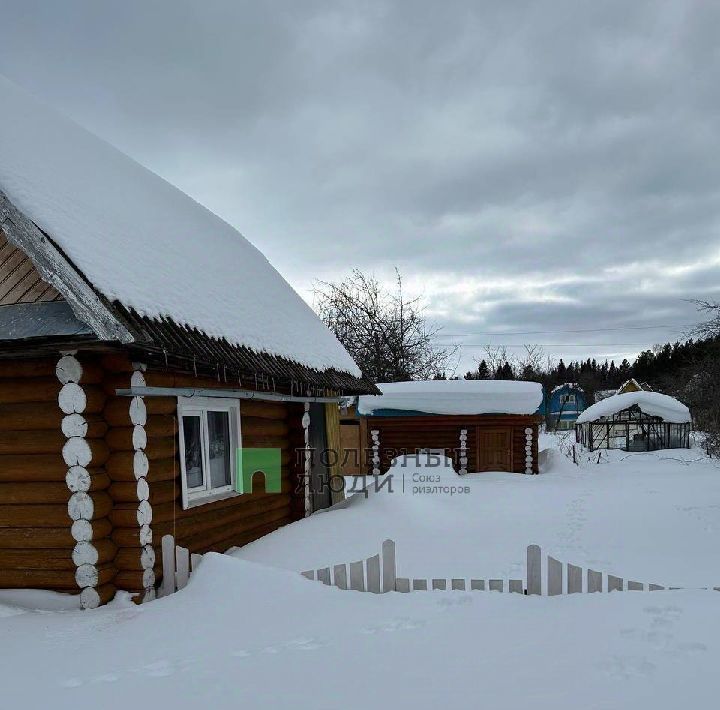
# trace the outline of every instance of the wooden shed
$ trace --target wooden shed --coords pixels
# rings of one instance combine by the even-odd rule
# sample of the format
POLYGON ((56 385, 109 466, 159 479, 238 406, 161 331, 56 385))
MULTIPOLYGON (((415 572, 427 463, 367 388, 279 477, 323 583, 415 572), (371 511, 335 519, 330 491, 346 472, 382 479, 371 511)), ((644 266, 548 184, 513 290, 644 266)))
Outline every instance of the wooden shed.
POLYGON ((376 473, 385 473, 396 456, 416 453, 424 450, 442 452, 453 459, 455 468, 459 473, 501 471, 531 474, 538 474, 538 436, 541 417, 536 413, 542 399, 542 388, 539 383, 495 380, 434 380, 377 384, 383 395, 360 395, 357 406, 369 462, 368 469, 376 473))
POLYGON ((338 397, 375 391, 340 344, 256 248, 226 223, 141 166, 0 78, 3 110, 0 114, 0 588, 39 588, 76 594, 85 609, 109 601, 118 589, 137 593, 136 600, 153 599, 161 577, 160 536, 170 532, 192 552, 221 551, 243 544, 338 500, 326 482, 335 472, 311 455, 311 448, 339 447, 338 397), (268 450, 280 467, 251 473, 251 492, 242 488, 240 451, 268 450))

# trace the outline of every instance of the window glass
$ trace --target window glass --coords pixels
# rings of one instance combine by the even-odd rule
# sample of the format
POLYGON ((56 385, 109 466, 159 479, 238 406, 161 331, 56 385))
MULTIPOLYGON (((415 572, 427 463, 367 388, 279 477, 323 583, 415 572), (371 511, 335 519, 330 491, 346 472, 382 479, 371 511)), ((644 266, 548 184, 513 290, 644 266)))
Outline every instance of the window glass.
POLYGON ((199 416, 183 416, 183 422, 185 467, 187 483, 187 487, 191 489, 204 486, 203 458, 202 452, 201 429, 201 420, 199 416))
POLYGON ((211 488, 216 488, 231 485, 231 450, 229 416, 228 412, 208 411, 207 414, 210 476, 211 488))

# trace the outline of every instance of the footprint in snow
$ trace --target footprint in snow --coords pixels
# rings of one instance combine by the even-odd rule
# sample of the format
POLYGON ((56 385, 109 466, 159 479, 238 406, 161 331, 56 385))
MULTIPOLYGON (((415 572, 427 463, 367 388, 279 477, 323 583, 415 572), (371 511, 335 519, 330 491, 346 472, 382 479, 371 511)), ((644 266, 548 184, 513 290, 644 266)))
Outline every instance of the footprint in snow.
POLYGON ((652 617, 652 625, 658 627, 667 626, 671 626, 680 618, 682 611, 679 607, 669 605, 664 607, 656 606, 650 606, 643 609, 644 612, 650 614, 652 617))
POLYGON ((648 631, 632 628, 634 629, 622 629, 620 633, 622 637, 626 638, 639 640, 649 644, 658 649, 667 649, 671 647, 675 637, 671 634, 654 631, 648 631))
POLYGON ((313 638, 299 638, 291 641, 286 644, 286 647, 293 650, 298 650, 307 651, 316 650, 328 645, 328 643, 319 639, 313 638))
POLYGON ((120 677, 116 674, 112 673, 108 673, 96 677, 91 680, 92 683, 102 683, 113 682, 118 681, 120 677))
POLYGON ((166 659, 163 659, 143 666, 143 671, 146 676, 151 677, 166 677, 172 675, 175 669, 171 663, 166 659))
POLYGON ((360 629, 361 633, 370 634, 374 634, 384 632, 390 632, 402 630, 414 630, 424 626, 424 622, 419 620, 415 620, 408 618, 400 618, 381 625, 366 627, 360 629))
POLYGON ((692 642, 688 643, 682 643, 677 645, 675 651, 677 655, 682 655, 690 653, 701 653, 705 652, 709 649, 705 644, 698 642, 692 642))
POLYGON ((655 665, 644 658, 638 657, 632 657, 614 656, 601 664, 601 666, 606 673, 611 676, 619 679, 628 680, 634 677, 648 677, 653 674, 656 669, 655 665))

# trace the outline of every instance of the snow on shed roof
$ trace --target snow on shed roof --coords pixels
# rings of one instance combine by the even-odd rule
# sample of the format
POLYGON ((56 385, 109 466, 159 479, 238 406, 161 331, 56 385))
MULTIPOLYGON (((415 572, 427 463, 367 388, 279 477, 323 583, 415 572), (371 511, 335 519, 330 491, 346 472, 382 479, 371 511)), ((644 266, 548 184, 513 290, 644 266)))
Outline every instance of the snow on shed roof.
POLYGON ((611 416, 634 405, 638 405, 642 412, 649 416, 657 416, 670 423, 684 423, 692 421, 688 407, 673 397, 655 392, 639 391, 634 391, 608 397, 586 409, 577 419, 578 424, 595 421, 603 417, 611 416))
POLYGON ((520 381, 494 380, 433 380, 390 383, 381 383, 377 385, 383 395, 361 395, 358 401, 358 413, 363 414, 370 414, 378 410, 394 410, 417 411, 435 414, 458 415, 491 414, 491 413, 528 415, 535 413, 542 400, 542 388, 539 383, 520 381))
POLYGON ((231 226, 166 181, 0 76, 0 187, 15 207, 52 238, 99 293, 153 319, 165 317, 236 345, 278 356, 321 370, 333 368, 360 377, 360 371, 345 349, 299 296, 253 245, 231 226))

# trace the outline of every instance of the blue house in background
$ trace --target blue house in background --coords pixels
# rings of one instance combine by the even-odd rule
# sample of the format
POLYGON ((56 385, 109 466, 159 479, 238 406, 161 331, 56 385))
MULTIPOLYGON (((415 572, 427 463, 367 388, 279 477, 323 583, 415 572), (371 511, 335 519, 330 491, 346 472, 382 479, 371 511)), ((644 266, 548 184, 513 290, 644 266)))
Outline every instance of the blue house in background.
POLYGON ((583 390, 575 383, 565 383, 555 387, 549 392, 545 392, 540 413, 545 417, 547 430, 568 430, 573 429, 577 418, 588 406, 587 398, 583 390))

